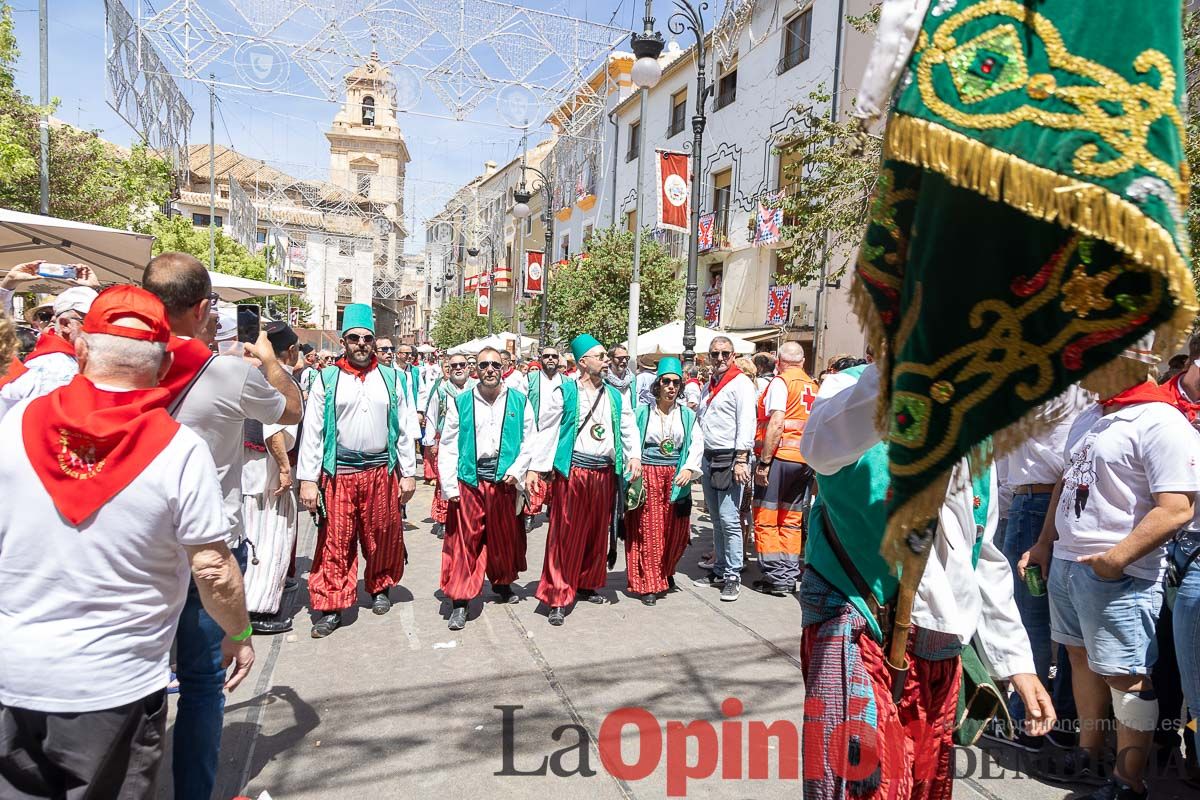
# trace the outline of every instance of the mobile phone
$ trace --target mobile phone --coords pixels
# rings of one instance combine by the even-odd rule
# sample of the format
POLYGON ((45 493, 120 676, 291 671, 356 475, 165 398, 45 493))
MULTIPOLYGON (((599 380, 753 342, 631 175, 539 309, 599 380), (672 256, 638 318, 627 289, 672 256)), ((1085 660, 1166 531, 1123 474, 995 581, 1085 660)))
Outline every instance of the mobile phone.
POLYGON ((261 321, 261 306, 254 304, 238 305, 238 342, 256 342, 259 336, 261 321))
POLYGON ((72 280, 77 278, 77 269, 75 266, 45 262, 38 265, 37 274, 42 277, 66 280, 72 280))

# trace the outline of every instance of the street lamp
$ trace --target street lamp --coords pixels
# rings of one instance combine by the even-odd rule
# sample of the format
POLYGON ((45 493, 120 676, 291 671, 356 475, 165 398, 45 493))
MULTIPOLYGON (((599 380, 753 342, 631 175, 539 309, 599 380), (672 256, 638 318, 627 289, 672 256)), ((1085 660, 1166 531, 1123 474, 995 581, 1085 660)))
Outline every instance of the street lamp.
POLYGON ((640 258, 642 231, 642 194, 646 156, 645 145, 647 122, 647 107, 649 90, 657 84, 663 73, 658 58, 664 48, 664 39, 654 28, 654 19, 652 15, 652 0, 645 0, 643 33, 631 35, 631 48, 637 58, 631 72, 633 83, 640 88, 640 102, 638 158, 635 200, 635 223, 632 279, 630 289, 627 334, 627 345, 636 362, 638 355, 637 348, 640 308, 640 258))
POLYGON ((700 181, 699 168, 701 159, 703 132, 706 124, 705 103, 713 88, 706 83, 705 29, 701 12, 708 8, 707 2, 701 0, 698 8, 686 0, 673 0, 677 9, 668 20, 668 28, 674 35, 680 35, 686 30, 690 30, 696 37, 697 77, 696 110, 692 118, 693 138, 691 153, 691 201, 684 317, 683 354, 685 365, 692 366, 695 358, 697 281, 698 237, 700 206, 700 181))
POLYGON ((549 342, 548 301, 549 279, 549 263, 551 255, 553 238, 553 186, 548 176, 539 169, 526 165, 522 155, 522 180, 519 188, 514 191, 514 205, 512 211, 514 217, 522 221, 530 216, 532 212, 528 204, 535 192, 541 190, 544 194, 543 218, 545 237, 543 259, 543 278, 540 309, 541 325, 539 347, 544 349, 549 342), (540 180, 532 186, 532 191, 527 190, 523 171, 532 171, 540 180))

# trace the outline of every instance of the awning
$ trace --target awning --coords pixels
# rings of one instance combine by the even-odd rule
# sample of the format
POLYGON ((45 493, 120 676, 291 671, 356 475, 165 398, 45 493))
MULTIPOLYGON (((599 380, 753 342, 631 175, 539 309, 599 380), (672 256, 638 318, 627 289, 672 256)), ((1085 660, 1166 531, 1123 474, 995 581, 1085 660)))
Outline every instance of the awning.
MULTIPOLYGON (((684 324, 682 320, 677 320, 637 336, 637 357, 646 356, 679 355, 683 353, 683 330, 684 324)), ((697 353, 707 352, 713 339, 718 336, 723 336, 731 340, 735 352, 740 354, 753 353, 755 349, 753 342, 735 333, 710 329, 696 324, 696 342, 695 349, 697 353)))
POLYGON ((209 270, 209 273, 214 291, 218 294, 221 300, 231 302, 253 298, 286 295, 294 296, 303 294, 302 290, 291 287, 269 283, 217 272, 209 270))
MULTIPOLYGON (((83 263, 95 268, 100 283, 140 283, 143 272, 151 256, 153 236, 51 217, 24 213, 0 208, 0 267, 6 270, 21 263, 37 260, 59 263, 83 263)), ((55 285, 48 291, 59 291, 62 287, 55 285)), ((24 290, 40 291, 39 287, 33 286, 24 290)))

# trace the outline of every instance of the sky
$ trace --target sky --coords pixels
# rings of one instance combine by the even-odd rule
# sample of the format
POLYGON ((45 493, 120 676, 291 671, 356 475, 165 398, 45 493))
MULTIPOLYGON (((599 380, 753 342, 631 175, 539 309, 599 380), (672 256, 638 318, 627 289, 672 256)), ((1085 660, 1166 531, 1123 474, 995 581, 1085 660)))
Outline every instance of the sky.
MULTIPOLYGON (((498 119, 491 106, 481 106, 479 114, 495 124, 435 118, 414 113, 401 113, 398 119, 412 158, 406 177, 410 228, 409 253, 421 249, 423 218, 433 213, 452 191, 480 173, 486 160, 505 163, 519 154, 521 132, 498 119)), ((278 93, 217 88, 218 111, 215 117, 215 140, 247 155, 260 158, 299 178, 319 177, 328 165, 328 143, 323 134, 341 104, 278 93)), ((104 138, 126 146, 138 140, 136 133, 106 104, 105 67, 105 21, 103 0, 49 0, 49 93, 61 101, 55 116, 82 128, 98 130, 104 138)), ((529 0, 513 4, 628 29, 633 24, 640 30, 643 0, 529 0)), ((17 74, 17 87, 36 100, 38 93, 38 0, 11 0, 20 55, 17 74)), ((194 110, 189 142, 206 144, 209 138, 208 94, 205 85, 179 78, 175 79, 194 110)), ((219 20, 233 2, 264 5, 295 2, 291 0, 199 0, 199 5, 219 20)), ((429 91, 424 91, 413 111, 444 112, 429 91)), ((665 16, 671 10, 669 0, 657 0, 658 28, 666 34, 665 16)), ((367 2, 363 0, 318 0, 326 7, 367 2)), ((161 12, 173 0, 141 0, 161 12)), ((125 0, 126 6, 136 19, 139 0, 125 0)), ((531 145, 539 137, 536 131, 530 134, 531 145)), ((628 49, 627 39, 617 49, 628 49)))

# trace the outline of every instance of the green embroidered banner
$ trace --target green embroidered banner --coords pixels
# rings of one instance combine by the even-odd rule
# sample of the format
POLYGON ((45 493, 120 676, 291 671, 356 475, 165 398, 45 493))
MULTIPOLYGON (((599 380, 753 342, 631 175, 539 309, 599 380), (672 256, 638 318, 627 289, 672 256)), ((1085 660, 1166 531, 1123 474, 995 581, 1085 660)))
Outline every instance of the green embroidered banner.
POLYGON ((932 518, 942 501, 949 471, 971 446, 993 433, 1001 451, 1038 428, 1035 409, 1086 376, 1100 390, 1123 388, 1130 380, 1128 361, 1112 361, 1127 345, 1154 329, 1161 344, 1175 345, 1197 311, 1183 217, 1187 186, 1180 107, 1183 89, 1181 18, 1178 3, 1131 3, 1124 0, 1038 0, 933 0, 900 87, 885 135, 884 161, 856 271, 856 303, 881 351, 885 380, 880 412, 889 440, 889 541, 932 518))

